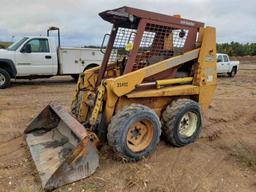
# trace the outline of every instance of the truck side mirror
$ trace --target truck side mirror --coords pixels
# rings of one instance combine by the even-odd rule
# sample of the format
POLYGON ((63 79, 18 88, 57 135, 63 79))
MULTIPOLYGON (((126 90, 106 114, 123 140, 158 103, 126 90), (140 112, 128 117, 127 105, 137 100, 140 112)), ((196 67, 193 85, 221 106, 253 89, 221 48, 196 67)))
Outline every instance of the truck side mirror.
POLYGON ((22 53, 31 53, 32 52, 31 45, 30 44, 26 44, 21 50, 22 53))

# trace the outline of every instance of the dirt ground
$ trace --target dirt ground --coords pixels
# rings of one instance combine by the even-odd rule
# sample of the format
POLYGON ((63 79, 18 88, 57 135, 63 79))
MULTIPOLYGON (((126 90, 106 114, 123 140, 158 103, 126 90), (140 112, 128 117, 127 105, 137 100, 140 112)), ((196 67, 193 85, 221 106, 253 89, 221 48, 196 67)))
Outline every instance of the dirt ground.
MULTIPOLYGON (((61 188, 56 191, 87 191, 108 192, 131 191, 138 192, 142 191, 157 192, 189 192, 193 191, 202 192, 208 191, 213 192, 217 191, 222 192, 251 192, 256 191, 256 71, 256 65, 243 65, 244 70, 240 70, 235 78, 222 77, 218 78, 218 86, 215 97, 206 116, 203 132, 199 140, 195 143, 182 148, 174 148, 161 141, 156 150, 150 157, 136 163, 126 163, 115 161, 110 150, 107 146, 101 151, 100 168, 89 178, 61 188)), ((73 92, 75 88, 75 84, 70 77, 59 77, 46 80, 25 80, 14 82, 11 88, 0 91, 0 192, 10 191, 19 192, 42 191, 38 177, 30 158, 23 136, 23 131, 29 122, 49 101, 56 100, 68 109, 71 102, 73 92)))

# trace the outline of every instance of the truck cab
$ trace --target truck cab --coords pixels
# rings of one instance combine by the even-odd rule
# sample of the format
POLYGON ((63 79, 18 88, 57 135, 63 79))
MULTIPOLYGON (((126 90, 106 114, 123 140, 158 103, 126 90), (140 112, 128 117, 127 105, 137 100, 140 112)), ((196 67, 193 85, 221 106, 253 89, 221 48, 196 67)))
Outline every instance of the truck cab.
POLYGON ((219 53, 217 55, 217 73, 220 74, 227 74, 231 77, 234 77, 238 71, 239 70, 239 66, 240 62, 238 61, 230 61, 229 56, 227 54, 223 54, 219 53))
POLYGON ((103 58, 103 54, 101 49, 91 48, 66 48, 60 47, 60 43, 59 28, 51 27, 47 32, 47 36, 27 36, 16 42, 6 49, 0 49, 0 89, 6 88, 10 86, 11 79, 18 78, 24 78, 31 79, 36 78, 49 77, 57 75, 71 75, 76 81, 78 78, 80 73, 87 69, 98 66, 101 64, 103 58), (58 29, 58 43, 59 44, 55 43, 55 38, 49 36, 49 31, 58 29))
MULTIPOLYGON (((58 67, 57 64, 57 48, 54 40, 52 37, 40 36, 33 36, 31 37, 24 37, 19 41, 10 46, 5 53, 5 54, 9 55, 9 59, 13 61, 16 67, 17 72, 16 77, 21 77, 37 75, 56 75, 58 67)), ((0 52, 0 58, 2 56, 0 52)))

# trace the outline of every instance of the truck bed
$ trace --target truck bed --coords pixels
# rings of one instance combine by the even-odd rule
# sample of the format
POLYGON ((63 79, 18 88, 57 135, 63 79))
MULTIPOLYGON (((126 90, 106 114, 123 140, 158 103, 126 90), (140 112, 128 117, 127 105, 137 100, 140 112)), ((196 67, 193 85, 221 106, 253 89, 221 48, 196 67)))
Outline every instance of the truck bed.
POLYGON ((88 48, 67 48, 63 47, 59 49, 59 54, 60 70, 60 74, 78 74, 84 71, 85 68, 92 63, 100 65, 104 55, 101 53, 100 49, 88 48))

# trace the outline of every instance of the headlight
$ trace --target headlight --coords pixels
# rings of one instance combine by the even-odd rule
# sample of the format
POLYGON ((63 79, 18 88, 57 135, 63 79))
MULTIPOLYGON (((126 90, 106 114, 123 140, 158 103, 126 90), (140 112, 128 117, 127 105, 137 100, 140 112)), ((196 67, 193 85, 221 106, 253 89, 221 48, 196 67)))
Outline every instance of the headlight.
POLYGON ((135 19, 133 15, 129 15, 129 20, 132 24, 133 23, 135 19))

